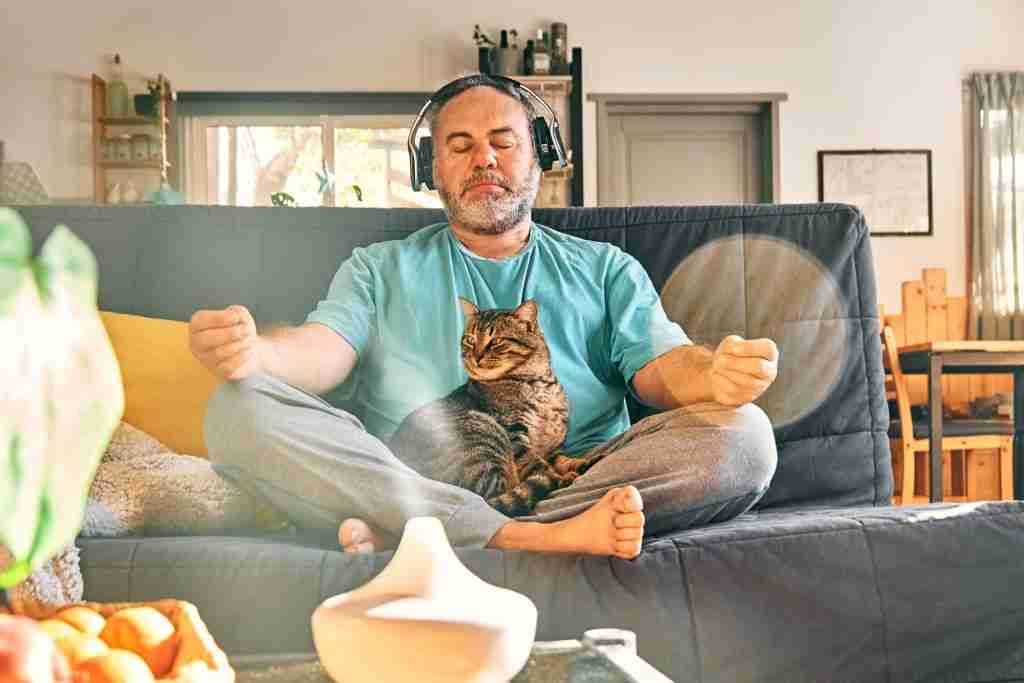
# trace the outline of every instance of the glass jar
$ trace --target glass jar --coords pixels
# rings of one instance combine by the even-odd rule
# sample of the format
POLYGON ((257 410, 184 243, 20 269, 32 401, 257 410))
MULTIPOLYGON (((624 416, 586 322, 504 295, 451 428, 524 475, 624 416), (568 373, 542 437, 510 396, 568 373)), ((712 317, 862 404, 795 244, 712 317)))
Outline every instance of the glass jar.
POLYGON ((148 158, 153 161, 160 161, 162 154, 162 146, 160 138, 157 136, 150 136, 148 147, 148 158))
POLYGON ((104 137, 101 141, 100 157, 102 161, 111 161, 116 159, 116 141, 112 138, 108 137, 104 137))
POLYGON ((117 136, 116 135, 115 152, 115 160, 120 161, 132 161, 132 137, 128 134, 122 134, 117 136))
POLYGON ((149 146, 152 135, 142 133, 138 133, 131 136, 132 159, 135 161, 145 161, 149 159, 149 146))

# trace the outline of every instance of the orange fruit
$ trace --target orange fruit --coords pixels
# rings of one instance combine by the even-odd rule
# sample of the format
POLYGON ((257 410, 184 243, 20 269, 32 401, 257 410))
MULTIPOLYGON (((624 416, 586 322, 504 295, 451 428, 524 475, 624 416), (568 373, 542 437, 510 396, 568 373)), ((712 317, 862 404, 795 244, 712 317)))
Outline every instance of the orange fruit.
POLYGON ((81 634, 78 630, 67 622, 52 618, 43 620, 38 622, 39 627, 52 638, 55 642, 67 636, 72 635, 81 634))
POLYGON ((54 618, 64 621, 73 626, 83 633, 92 636, 98 636, 105 625, 105 619, 99 614, 93 610, 83 606, 73 606, 64 609, 54 615, 54 618))
POLYGON ((67 635, 56 642, 57 648, 63 653, 69 663, 73 667, 93 657, 107 653, 109 649, 107 645, 97 637, 81 633, 67 635))
POLYGON ((146 663, 140 656, 133 652, 119 649, 111 649, 105 654, 94 657, 85 661, 74 669, 74 677, 77 682, 86 683, 154 683, 154 677, 146 663))
POLYGON ((139 655, 146 663, 154 676, 158 678, 163 676, 170 670, 177 652, 179 641, 178 635, 169 619, 152 607, 140 606, 119 610, 109 617, 99 637, 111 648, 129 650, 139 655))

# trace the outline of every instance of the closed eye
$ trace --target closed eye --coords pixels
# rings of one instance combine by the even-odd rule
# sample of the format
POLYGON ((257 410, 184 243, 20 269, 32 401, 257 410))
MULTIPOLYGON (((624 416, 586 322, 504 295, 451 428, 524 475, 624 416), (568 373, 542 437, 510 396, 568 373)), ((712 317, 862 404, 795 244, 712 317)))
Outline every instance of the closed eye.
POLYGON ((525 354, 530 352, 530 348, 516 341, 512 340, 503 339, 489 343, 486 349, 502 353, 510 353, 525 354))

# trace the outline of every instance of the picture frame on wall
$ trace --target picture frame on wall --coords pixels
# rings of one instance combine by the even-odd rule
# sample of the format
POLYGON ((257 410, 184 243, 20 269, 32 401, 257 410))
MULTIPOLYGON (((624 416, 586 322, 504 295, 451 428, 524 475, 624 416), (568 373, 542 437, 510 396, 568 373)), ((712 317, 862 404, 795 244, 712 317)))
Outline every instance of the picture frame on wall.
POLYGON ((931 149, 888 150, 872 149, 868 150, 827 150, 818 152, 818 202, 835 202, 851 204, 863 211, 871 236, 929 236, 933 234, 933 210, 931 149))

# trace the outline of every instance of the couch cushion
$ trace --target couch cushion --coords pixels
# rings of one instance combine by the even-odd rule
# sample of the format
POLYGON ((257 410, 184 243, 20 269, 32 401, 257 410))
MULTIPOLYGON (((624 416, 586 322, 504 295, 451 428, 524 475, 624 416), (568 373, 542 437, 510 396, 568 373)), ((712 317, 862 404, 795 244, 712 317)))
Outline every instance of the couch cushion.
POLYGON ((154 437, 174 452, 205 457, 207 453, 202 437, 202 425, 206 403, 217 383, 216 378, 203 367, 189 351, 187 325, 183 322, 101 311, 101 317, 110 338, 121 369, 125 395, 124 421, 154 437))
MULTIPOLYGON (((463 562, 483 579, 527 594, 539 609, 538 639, 578 638, 584 630, 608 625, 636 631, 640 654, 674 680, 717 681, 934 680, 1008 680, 1024 677, 1024 566, 1024 502, 933 505, 907 508, 830 508, 785 512, 767 511, 649 541, 636 560, 467 549, 457 551, 463 562)), ((206 538, 80 539, 87 600, 149 600, 170 595, 196 603, 217 641, 231 654, 311 652, 310 614, 321 600, 365 583, 385 566, 391 554, 349 555, 277 538, 206 538)))

